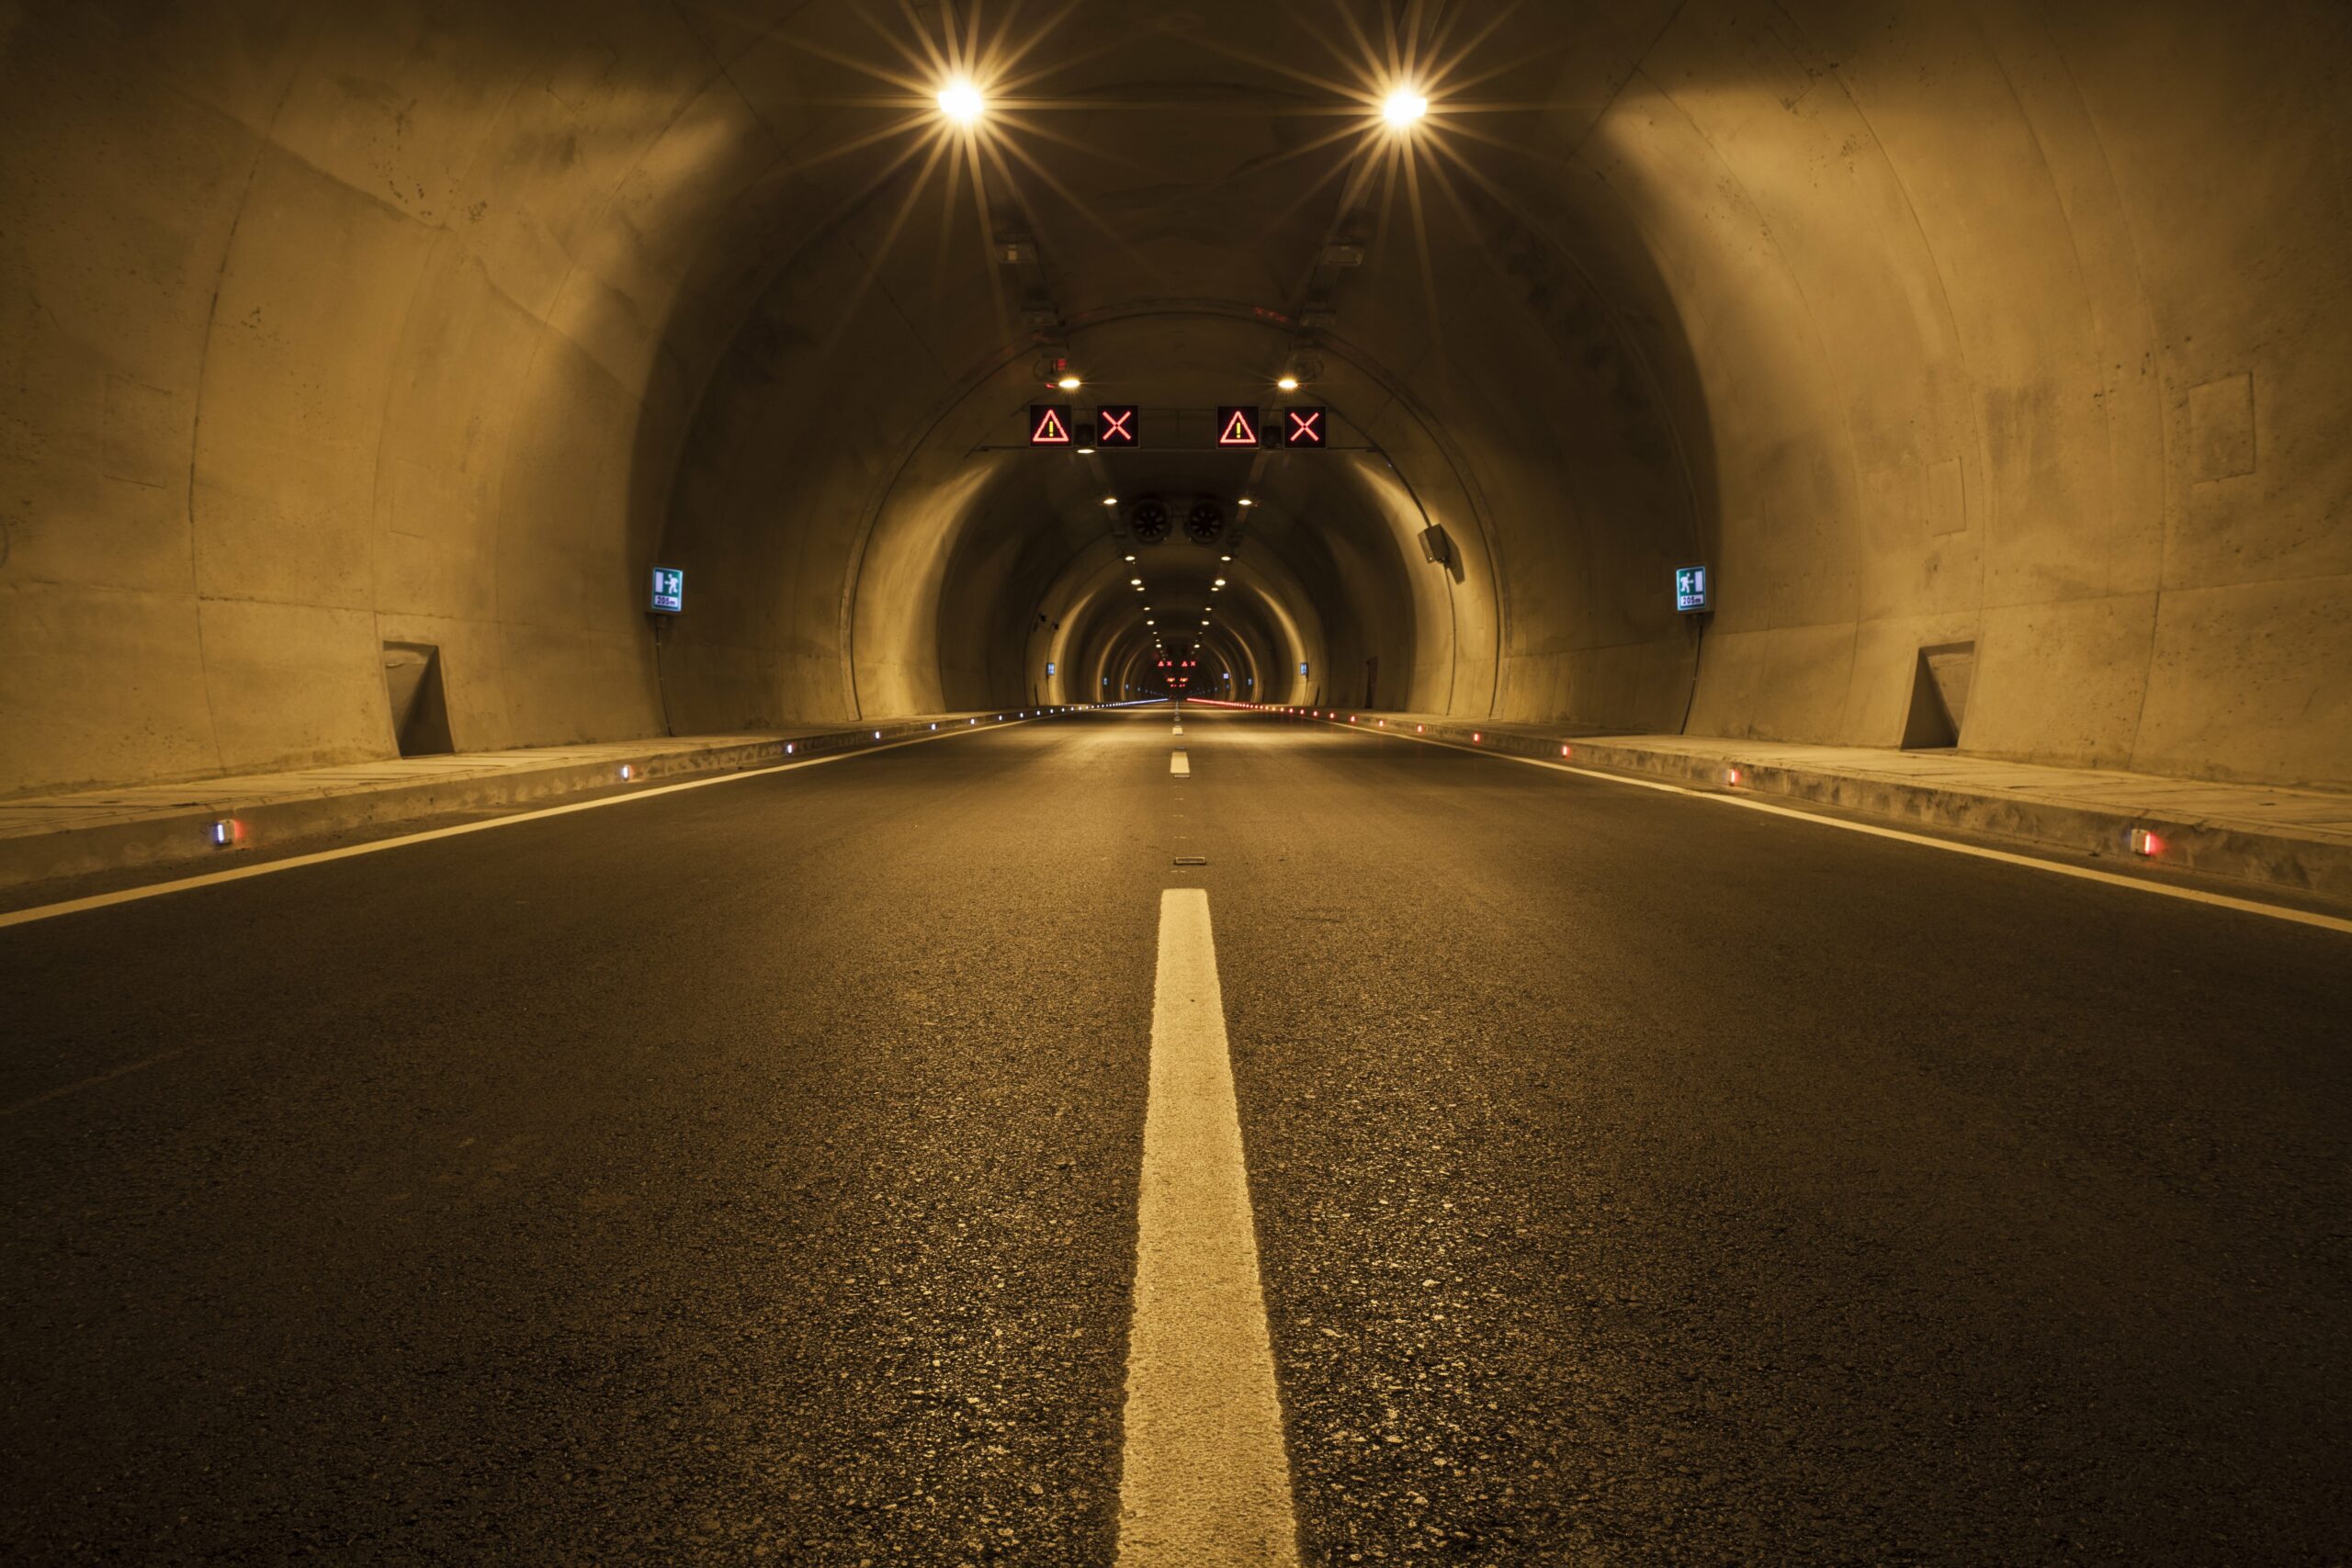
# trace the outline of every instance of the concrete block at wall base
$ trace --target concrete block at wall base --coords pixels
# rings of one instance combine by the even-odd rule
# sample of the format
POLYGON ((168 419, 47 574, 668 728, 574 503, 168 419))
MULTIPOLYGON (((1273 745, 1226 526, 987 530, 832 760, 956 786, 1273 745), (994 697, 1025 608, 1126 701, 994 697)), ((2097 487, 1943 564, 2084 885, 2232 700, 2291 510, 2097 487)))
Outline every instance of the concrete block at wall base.
POLYGON ((232 866, 256 852, 289 850, 329 836, 455 815, 495 812, 662 780, 741 771, 1046 716, 1046 710, 887 719, 859 726, 762 735, 678 739, 667 738, 522 751, 385 760, 376 763, 0 801, 0 888, 144 867, 190 874, 232 866), (214 842, 215 824, 234 823, 232 844, 214 842))
POLYGON ((2115 861, 2120 868, 2152 864, 2352 905, 2352 794, 2017 763, 1967 756, 1676 737, 1580 736, 1532 726, 1328 708, 1321 722, 1587 769, 1828 808, 1937 834, 1973 837, 2115 861), (2134 830, 2154 834, 2161 848, 2151 857, 2134 852, 2134 830))

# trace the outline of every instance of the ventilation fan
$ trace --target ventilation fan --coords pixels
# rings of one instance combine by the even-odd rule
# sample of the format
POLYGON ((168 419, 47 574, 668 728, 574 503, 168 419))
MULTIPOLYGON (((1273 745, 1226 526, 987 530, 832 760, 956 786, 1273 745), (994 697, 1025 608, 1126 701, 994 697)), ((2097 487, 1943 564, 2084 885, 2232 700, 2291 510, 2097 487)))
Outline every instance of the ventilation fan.
POLYGON ((1188 538, 1197 545, 1207 545, 1215 542, 1224 532, 1226 519, 1222 504, 1213 498, 1202 497, 1194 502, 1186 518, 1185 530, 1188 538))
POLYGON ((1157 498, 1145 497, 1133 503, 1128 510, 1127 520, 1134 537, 1142 544, 1159 544, 1169 539, 1171 527, 1170 516, 1165 504, 1157 498))

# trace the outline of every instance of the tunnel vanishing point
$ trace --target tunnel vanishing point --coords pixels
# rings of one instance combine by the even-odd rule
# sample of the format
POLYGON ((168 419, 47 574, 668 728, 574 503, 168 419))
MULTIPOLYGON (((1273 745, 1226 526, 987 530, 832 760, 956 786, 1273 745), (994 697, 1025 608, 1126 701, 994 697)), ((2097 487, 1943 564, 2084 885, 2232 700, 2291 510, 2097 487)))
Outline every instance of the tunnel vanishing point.
POLYGON ((2336 0, 0 0, 0 1556, 13 1562, 1074 1563, 2309 1563, 2352 1562, 2352 6, 2336 0))

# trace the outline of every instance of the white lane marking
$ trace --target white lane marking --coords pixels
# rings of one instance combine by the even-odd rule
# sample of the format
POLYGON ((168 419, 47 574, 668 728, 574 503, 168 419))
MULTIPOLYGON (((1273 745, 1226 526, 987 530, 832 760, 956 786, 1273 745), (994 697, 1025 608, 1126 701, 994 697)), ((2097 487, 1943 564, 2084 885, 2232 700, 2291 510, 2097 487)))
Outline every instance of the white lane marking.
POLYGON ((1118 1562, 1121 1568, 1205 1568, 1298 1562, 1295 1523, 1206 891, 1169 887, 1162 893, 1125 1417, 1118 1562))
MULTIPOLYGON (((907 746, 944 740, 954 735, 996 732, 968 728, 931 734, 741 772, 726 773, 591 800, 515 813, 507 816, 242 866, 65 901, 0 913, 0 929, 43 919, 522 823, 630 803, 677 793, 802 769, 907 746)), ((1013 720, 1000 728, 1010 728, 1023 721, 1013 720)))
MULTIPOLYGON (((1749 796, 1699 790, 1673 784, 1594 770, 1376 728, 1369 733, 1629 786, 1662 792, 1995 862, 2040 870, 2087 881, 2350 933, 2352 919, 2156 882, 1781 806, 1749 796)), ((1338 726, 1353 733, 1367 733, 1359 727, 1338 726)))
POLYGON ((1181 735, 1184 732, 1181 722, 1174 727, 1172 733, 1176 735, 1181 735))
POLYGON ((1180 749, 1171 751, 1170 772, 1172 777, 1190 777, 1188 751, 1180 749))

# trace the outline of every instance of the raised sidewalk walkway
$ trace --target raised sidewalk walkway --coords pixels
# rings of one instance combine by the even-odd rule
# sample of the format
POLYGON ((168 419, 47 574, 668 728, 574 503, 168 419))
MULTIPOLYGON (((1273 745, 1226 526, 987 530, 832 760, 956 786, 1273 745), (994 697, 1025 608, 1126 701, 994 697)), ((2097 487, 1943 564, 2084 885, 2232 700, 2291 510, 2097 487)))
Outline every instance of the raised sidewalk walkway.
POLYGON ((2352 905, 2352 793, 2005 761, 1946 750, 1915 751, 1685 736, 1580 734, 1573 728, 1328 707, 1290 711, 1328 723, 1392 731, 1422 739, 1712 790, 1730 790, 1805 803, 1921 829, 2229 878, 2352 905))
POLYGON ((0 887, 142 866, 175 867, 328 835, 453 814, 493 811, 560 796, 699 773, 734 771, 1036 719, 1060 708, 952 714, 759 733, 668 738, 420 757, 0 799, 0 887))

